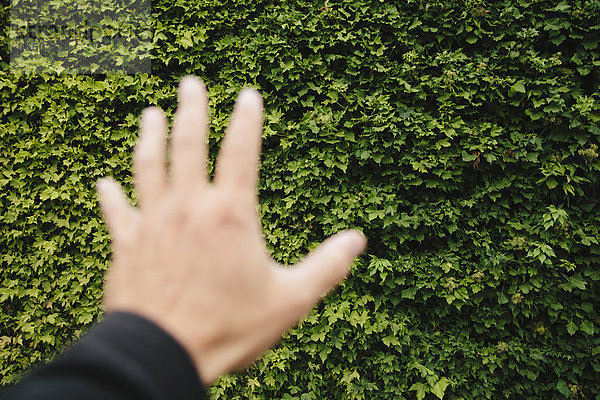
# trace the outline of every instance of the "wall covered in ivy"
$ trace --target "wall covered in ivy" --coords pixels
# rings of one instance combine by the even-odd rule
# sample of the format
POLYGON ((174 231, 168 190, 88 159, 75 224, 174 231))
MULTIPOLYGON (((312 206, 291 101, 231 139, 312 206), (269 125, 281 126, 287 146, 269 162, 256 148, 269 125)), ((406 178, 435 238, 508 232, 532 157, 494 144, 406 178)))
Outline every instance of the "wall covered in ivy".
POLYGON ((247 372, 224 376, 209 389, 214 399, 600 399, 600 0, 499 0, 314 1, 156 0, 151 9, 151 74, 68 74, 60 64, 33 64, 26 74, 11 68, 8 25, 10 6, 2 1, 0 101, 0 383, 10 384, 32 365, 49 358, 101 316, 102 277, 110 262, 109 238, 98 211, 94 182, 109 174, 131 189, 131 149, 136 140, 139 114, 147 105, 159 105, 173 116, 178 79, 191 73, 207 82, 211 105, 210 149, 213 161, 237 92, 246 85, 260 89, 266 102, 260 190, 260 211, 269 248, 276 260, 291 264, 330 234, 348 228, 361 228, 370 240, 367 253, 357 261, 350 278, 247 372))

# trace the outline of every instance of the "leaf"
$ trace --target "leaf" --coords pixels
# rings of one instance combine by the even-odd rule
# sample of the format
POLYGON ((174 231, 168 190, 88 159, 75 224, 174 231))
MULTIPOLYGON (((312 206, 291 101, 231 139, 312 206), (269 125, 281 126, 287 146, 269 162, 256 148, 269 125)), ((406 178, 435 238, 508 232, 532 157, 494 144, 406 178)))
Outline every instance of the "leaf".
POLYGON ((414 170, 415 170, 422 173, 426 173, 427 171, 426 167, 420 162, 416 161, 412 161, 411 164, 414 170))
POLYGON ((470 154, 465 151, 462 151, 462 160, 466 162, 470 162, 474 161, 477 157, 478 156, 474 154, 470 154))
POLYGON ((517 93, 526 93, 525 87, 523 81, 518 81, 513 85, 512 85, 510 89, 514 92, 517 93))
POLYGON ((561 2, 555 6, 554 11, 565 11, 571 8, 571 7, 567 1, 563 1, 561 2))
POLYGON ((575 287, 580 288, 578 289, 585 290, 586 288, 586 284, 587 284, 584 280, 579 277, 575 275, 570 278, 570 280, 571 284, 575 287))
POLYGON ((423 383, 416 383, 411 386, 409 390, 412 391, 416 391, 416 395, 418 400, 422 400, 425 396, 425 394, 429 391, 427 386, 423 383))
POLYGON ((420 372, 423 377, 429 376, 433 376, 434 374, 434 372, 432 370, 425 366, 417 362, 415 362, 412 364, 412 368, 416 369, 420 372))
POLYGON ((566 326, 567 332, 570 334, 568 335, 572 335, 577 332, 578 328, 572 321, 571 319, 566 326))
POLYGON ((554 187, 558 186, 558 183, 554 177, 547 179, 545 182, 548 188, 551 189, 556 188, 554 187))
POLYGON ((411 24, 408 28, 409 31, 417 27, 422 25, 423 24, 422 21, 417 18, 414 18, 413 22, 411 24))
POLYGON ((446 389, 450 383, 450 382, 446 377, 442 377, 433 387, 430 391, 440 399, 443 399, 446 389))
POLYGON ((184 48, 188 48, 193 46, 194 44, 191 31, 185 31, 182 36, 179 37, 179 42, 182 46, 184 48))
POLYGON ((538 162, 539 152, 532 151, 528 151, 530 152, 527 152, 524 158, 525 158, 525 160, 532 162, 538 162))
POLYGON ((593 335, 595 331, 595 328, 593 322, 589 321, 584 321, 580 326, 580 330, 590 335, 593 335))
POLYGON ((576 69, 579 73, 581 76, 585 76, 589 74, 592 70, 592 67, 588 66, 584 66, 586 67, 577 67, 576 69))
POLYGON ((566 397, 570 397, 571 393, 570 389, 569 388, 564 380, 559 380, 556 386, 556 389, 562 394, 566 397))
POLYGON ((502 305, 503 304, 505 304, 509 302, 509 300, 506 295, 505 296, 502 292, 498 292, 497 294, 498 298, 498 303, 502 305))
POLYGON ((560 35, 559 35, 550 39, 550 42, 557 46, 564 42, 566 40, 566 36, 562 34, 560 35))
POLYGON ((401 344, 396 336, 387 336, 383 338, 382 341, 384 344, 385 345, 389 347, 392 346, 398 346, 401 344))
POLYGON ((596 271, 586 271, 586 274, 584 275, 591 277, 589 278, 595 281, 596 281, 600 280, 600 270, 596 271))
POLYGON ((403 290, 402 289, 401 296, 404 298, 410 299, 414 299, 417 289, 417 288, 418 287, 414 286, 407 289, 403 290))
POLYGON ((442 147, 450 147, 451 144, 450 143, 447 139, 442 139, 436 143, 436 149, 438 149, 438 150, 442 147))

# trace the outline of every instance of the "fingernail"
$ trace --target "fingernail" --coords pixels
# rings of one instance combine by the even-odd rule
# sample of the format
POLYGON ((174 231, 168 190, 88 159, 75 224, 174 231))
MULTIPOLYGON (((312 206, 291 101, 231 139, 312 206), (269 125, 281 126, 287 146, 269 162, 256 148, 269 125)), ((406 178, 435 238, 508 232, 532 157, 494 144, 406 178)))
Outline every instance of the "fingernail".
POLYGON ((194 98, 200 93, 204 90, 204 85, 202 81, 198 78, 194 76, 189 75, 182 78, 179 84, 179 100, 184 102, 194 98))
POLYGON ((97 191, 104 191, 106 188, 108 184, 108 178, 100 178, 96 183, 96 187, 97 191))
POLYGON ((366 249, 367 240, 365 236, 360 231, 356 230, 352 230, 344 233, 346 242, 346 246, 349 252, 358 255, 362 253, 366 249))
POLYGON ((145 109, 144 109, 141 116, 141 123, 150 125, 155 124, 160 122, 162 118, 161 116, 161 112, 160 108, 156 107, 149 107, 145 109))
POLYGON ((254 89, 250 88, 245 88, 240 91, 238 95, 237 102, 242 103, 247 103, 251 102, 260 101, 261 97, 258 91, 254 89))

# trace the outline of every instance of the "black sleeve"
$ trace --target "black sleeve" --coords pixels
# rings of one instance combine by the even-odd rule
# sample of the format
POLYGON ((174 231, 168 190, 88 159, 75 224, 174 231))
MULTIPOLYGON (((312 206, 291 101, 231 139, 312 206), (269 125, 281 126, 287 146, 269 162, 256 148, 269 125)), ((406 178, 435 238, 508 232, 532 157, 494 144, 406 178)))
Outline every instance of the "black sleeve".
POLYGON ((55 361, 34 371, 21 382, 0 396, 3 400, 52 400, 56 399, 111 400, 139 399, 144 400, 177 399, 203 400, 207 398, 195 368, 189 356, 179 343, 163 330, 151 322, 134 314, 117 312, 110 314, 81 340, 75 344, 55 361))

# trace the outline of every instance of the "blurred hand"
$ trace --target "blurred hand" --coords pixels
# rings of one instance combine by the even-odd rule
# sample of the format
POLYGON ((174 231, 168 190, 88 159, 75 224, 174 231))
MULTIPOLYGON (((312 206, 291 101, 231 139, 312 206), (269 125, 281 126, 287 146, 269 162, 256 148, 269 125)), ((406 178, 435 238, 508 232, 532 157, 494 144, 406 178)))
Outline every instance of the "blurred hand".
POLYGON ((328 239, 295 267, 284 267, 274 262, 267 253, 257 212, 257 184, 262 122, 262 101, 258 92, 245 88, 239 95, 218 158, 214 182, 209 182, 206 169, 207 157, 208 105, 205 87, 198 78, 186 77, 180 83, 178 104, 171 137, 169 178, 167 178, 165 140, 168 121, 158 108, 146 108, 141 119, 140 138, 134 153, 135 186, 140 200, 140 208, 132 207, 118 184, 110 178, 104 178, 97 183, 101 208, 112 237, 113 261, 106 280, 104 301, 108 312, 121 311, 133 312, 152 320, 172 335, 190 353, 202 382, 209 385, 221 374, 245 367, 271 346, 347 274, 353 259, 365 249, 366 239, 357 231, 345 231, 328 239))

